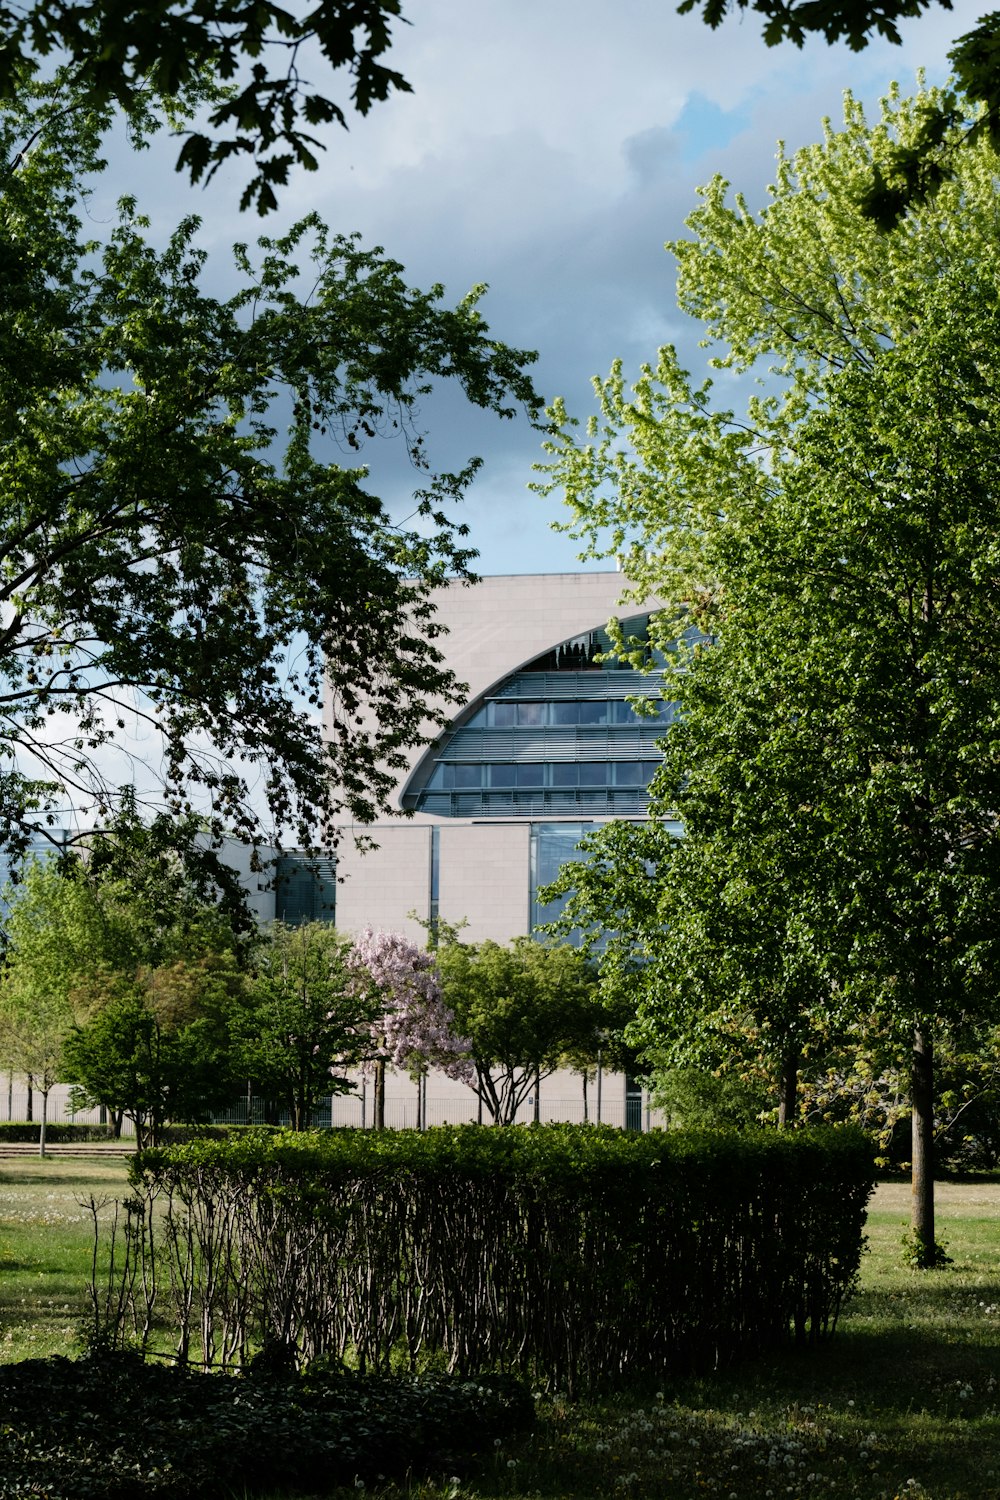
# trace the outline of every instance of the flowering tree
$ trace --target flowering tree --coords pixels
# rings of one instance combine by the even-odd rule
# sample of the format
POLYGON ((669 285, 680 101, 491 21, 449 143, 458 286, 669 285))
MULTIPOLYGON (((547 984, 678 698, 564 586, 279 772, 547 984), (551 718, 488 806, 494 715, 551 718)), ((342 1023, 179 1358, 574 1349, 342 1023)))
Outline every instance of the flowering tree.
POLYGON ((372 1026, 372 1055, 370 1063, 375 1073, 375 1128, 384 1128, 385 1070, 387 1062, 419 1079, 431 1065, 463 1083, 472 1084, 475 1075, 470 1042, 456 1031, 453 1012, 444 1001, 435 959, 400 934, 381 932, 366 928, 347 957, 347 966, 354 971, 359 983, 381 995, 384 1007, 372 1026))

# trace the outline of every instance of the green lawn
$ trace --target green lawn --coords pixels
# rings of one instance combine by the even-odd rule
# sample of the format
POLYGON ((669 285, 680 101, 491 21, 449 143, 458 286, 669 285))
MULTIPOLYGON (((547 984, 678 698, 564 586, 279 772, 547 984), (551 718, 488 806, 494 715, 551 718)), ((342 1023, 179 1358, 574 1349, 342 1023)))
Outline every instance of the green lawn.
POLYGON ((101 1159, 24 1156, 0 1159, 0 1363, 51 1354, 78 1353, 79 1333, 87 1312, 86 1284, 90 1275, 93 1244, 91 1213, 85 1206, 92 1194, 97 1203, 123 1195, 126 1187, 127 1162, 120 1157, 101 1159))
MULTIPOLYGON (((900 1243, 908 1217, 908 1187, 884 1183, 873 1201, 862 1284, 830 1346, 789 1352, 699 1380, 668 1381, 659 1392, 586 1403, 540 1399, 537 1429, 529 1438, 484 1456, 483 1472, 475 1482, 385 1490, 387 1497, 569 1500, 613 1496, 691 1500, 702 1495, 734 1500, 1000 1500, 1000 1183, 942 1186, 939 1190, 939 1232, 955 1262, 944 1272, 916 1273, 901 1266, 900 1243)), ((126 1178, 124 1162, 0 1160, 0 1360, 72 1350, 75 1332, 85 1312, 84 1291, 91 1249, 88 1218, 79 1200, 120 1192, 126 1178)))

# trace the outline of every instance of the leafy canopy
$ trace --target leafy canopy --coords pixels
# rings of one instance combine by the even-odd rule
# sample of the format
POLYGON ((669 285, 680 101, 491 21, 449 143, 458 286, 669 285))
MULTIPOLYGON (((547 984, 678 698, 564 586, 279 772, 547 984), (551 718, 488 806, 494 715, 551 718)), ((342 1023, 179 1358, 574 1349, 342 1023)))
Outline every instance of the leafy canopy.
POLYGON ((241 985, 238 962, 231 951, 241 941, 225 902, 208 902, 187 875, 180 855, 168 857, 138 836, 130 838, 130 867, 126 873, 115 863, 132 831, 127 815, 109 833, 98 836, 87 863, 74 853, 29 862, 18 885, 8 890, 4 962, 0 977, 0 1028, 6 1062, 34 1079, 44 1094, 57 1079, 77 1084, 79 1100, 134 1119, 138 1136, 157 1131, 166 1118, 199 1117, 210 1102, 233 1093, 223 997, 241 985))
POLYGON ((96 974, 82 979, 72 997, 81 1019, 66 1036, 62 1051, 62 1076, 73 1085, 77 1103, 86 1108, 102 1105, 114 1116, 124 1115, 133 1122, 138 1149, 157 1144, 165 1123, 207 1120, 212 1109, 229 1103, 239 1087, 229 1023, 234 998, 242 989, 243 977, 230 954, 205 954, 149 968, 96 974))
MULTIPOLYGON (((895 144, 881 161, 876 161, 859 189, 858 201, 865 216, 883 230, 896 229, 909 210, 924 205, 959 168, 955 151, 986 136, 994 148, 1000 150, 1000 11, 983 15, 972 30, 960 36, 948 54, 958 92, 943 92, 921 109, 917 129, 910 139, 895 144)), ((832 44, 844 40, 855 51, 863 50, 874 35, 898 45, 902 40, 897 22, 918 17, 931 6, 932 0, 776 0, 683 0, 678 13, 702 10, 704 22, 715 30, 733 9, 755 11, 765 18, 763 37, 769 47, 787 40, 802 48, 808 36, 819 34, 832 44)), ((951 0, 939 0, 943 8, 951 10, 951 0)))
POLYGON ((26 81, 50 73, 53 61, 64 65, 75 92, 90 106, 101 109, 113 104, 130 114, 143 112, 149 95, 202 103, 208 76, 225 87, 213 90, 206 120, 187 126, 177 165, 194 182, 209 180, 224 162, 235 156, 254 167, 240 205, 265 213, 276 206, 275 188, 285 183, 293 164, 316 170, 317 128, 334 122, 346 127, 349 107, 363 115, 394 91, 409 91, 409 83, 383 60, 390 46, 393 22, 401 18, 401 0, 325 0, 317 7, 279 5, 270 0, 171 0, 164 4, 110 0, 66 0, 57 6, 33 0, 0 13, 0 100, 13 101, 22 94, 26 81), (306 76, 305 70, 347 74, 350 104, 332 98, 306 76))
POLYGON ((323 1098, 352 1090, 345 1071, 366 1057, 369 1033, 378 1008, 373 998, 354 984, 349 962, 351 944, 328 923, 316 922, 292 928, 280 923, 271 924, 254 958, 253 973, 231 1016, 236 1055, 233 1069, 249 1081, 254 1094, 287 1111, 295 1130, 311 1125, 313 1112, 323 1098))
POLYGON ((0 112, 0 152, 10 161, 29 136, 37 137, 0 194, 0 757, 0 817, 16 845, 36 810, 66 798, 104 817, 114 798, 98 753, 132 725, 161 747, 167 811, 182 817, 197 807, 212 834, 254 835, 250 785, 299 845, 331 840, 337 819, 372 820, 408 746, 418 742, 453 685, 435 643, 428 591, 446 575, 467 575, 470 554, 449 509, 476 470, 434 472, 417 425, 419 398, 439 379, 455 380, 472 403, 507 417, 538 404, 523 368, 532 357, 494 341, 478 309, 482 287, 450 309, 437 286, 425 293, 408 288, 399 264, 308 217, 279 239, 234 247, 237 291, 223 299, 204 285, 210 270, 194 218, 183 221, 162 251, 145 241, 145 222, 129 199, 101 245, 83 240, 79 198, 87 175, 100 168, 101 119, 76 112, 57 120, 43 96, 0 112), (403 442, 419 476, 412 527, 397 524, 367 484, 360 451, 379 436, 403 442), (324 683, 329 707, 325 727, 319 723, 324 683))
POLYGON ((658 969, 633 966, 650 1039, 740 1027, 740 1016, 799 1050, 811 1031, 870 1016, 910 1056, 919 1237, 934 1246, 927 1183, 933 1108, 933 1039, 940 1026, 992 1021, 1000 972, 997 728, 1000 717, 1000 674, 990 644, 999 603, 997 567, 1000 288, 995 155, 985 138, 964 153, 957 172, 925 209, 886 241, 862 214, 853 186, 885 147, 889 128, 908 129, 923 104, 891 97, 872 131, 849 99, 845 130, 781 163, 770 206, 758 217, 714 180, 690 223, 698 238, 678 244, 681 300, 721 346, 717 364, 741 371, 776 356, 771 392, 751 400, 745 422, 712 407, 709 385, 696 392, 668 349, 628 393, 619 368, 598 388, 603 413, 581 444, 559 409, 552 471, 565 485, 579 531, 597 553, 610 542, 643 593, 668 597, 660 632, 694 620, 708 640, 675 663, 679 720, 664 744, 664 767, 653 785, 660 807, 685 821, 685 847, 672 850, 658 830, 661 903, 644 891, 634 900, 658 969))
POLYGON ((564 1061, 581 1062, 596 1055, 608 1017, 598 994, 595 971, 582 953, 566 944, 543 944, 526 935, 503 947, 489 940, 475 945, 448 940, 436 951, 444 999, 454 1018, 455 1028, 467 1040, 474 1071, 470 1084, 495 1124, 513 1124, 518 1110, 541 1079, 551 1075, 564 1061))

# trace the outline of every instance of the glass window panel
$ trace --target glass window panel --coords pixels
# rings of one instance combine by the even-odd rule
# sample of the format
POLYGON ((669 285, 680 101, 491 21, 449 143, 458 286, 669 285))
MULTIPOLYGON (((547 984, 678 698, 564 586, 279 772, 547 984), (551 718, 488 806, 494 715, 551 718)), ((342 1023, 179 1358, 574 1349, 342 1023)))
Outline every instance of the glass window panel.
POLYGON ((474 728, 482 728, 487 726, 489 719, 489 706, 484 706, 478 710, 466 721, 463 727, 474 728))
POLYGON ((641 763, 643 774, 643 784, 649 785, 662 762, 656 761, 645 761, 641 763))
POLYGON ((580 787, 602 787, 607 785, 609 766, 602 762, 583 762, 578 765, 579 783, 580 787))
POLYGON ((466 789, 477 788, 482 785, 482 778, 483 767, 478 764, 471 765, 465 764, 455 764, 454 770, 455 779, 454 784, 457 789, 466 789))
POLYGON ((551 722, 555 725, 574 725, 578 723, 578 714, 579 704, 572 701, 566 702, 556 701, 550 704, 551 722))
POLYGON ((511 702, 495 702, 489 705, 493 727, 510 727, 515 724, 517 704, 511 702))
POLYGON ((540 763, 523 763, 516 767, 518 787, 541 787, 544 783, 544 765, 540 763))
POLYGON ((441 779, 440 784, 443 789, 451 789, 455 787, 454 770, 454 765, 450 763, 444 763, 439 768, 441 775, 441 779))
POLYGON ((517 705, 517 721, 518 725, 538 726, 544 723, 544 711, 547 705, 540 702, 522 702, 517 705))
POLYGON ((578 722, 582 725, 599 725, 607 722, 607 704, 601 701, 595 702, 584 701, 577 705, 579 713, 578 722))
POLYGON ((565 763, 557 762, 551 764, 550 770, 552 787, 576 787, 578 783, 578 766, 574 763, 565 763))
POLYGON ((615 784, 619 786, 639 786, 644 784, 644 764, 639 762, 619 762, 614 764, 615 778, 615 784))
POLYGON ((502 763, 490 765, 486 768, 489 774, 488 784, 493 787, 510 787, 514 785, 514 778, 515 768, 513 764, 502 763))

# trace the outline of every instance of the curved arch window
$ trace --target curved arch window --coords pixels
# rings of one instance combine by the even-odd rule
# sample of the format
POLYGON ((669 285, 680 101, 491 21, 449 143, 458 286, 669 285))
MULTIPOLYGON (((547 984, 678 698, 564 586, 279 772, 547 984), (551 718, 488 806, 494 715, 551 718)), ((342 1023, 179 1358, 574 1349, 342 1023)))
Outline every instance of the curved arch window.
MULTIPOLYGON (((404 808, 447 817, 529 816, 550 811, 564 817, 577 807, 584 816, 642 816, 649 806, 648 786, 658 764, 657 745, 674 715, 674 705, 657 697, 666 680, 659 672, 645 673, 622 662, 600 659, 611 647, 605 632, 595 631, 563 644, 507 677, 466 709, 415 769, 401 801, 404 808)), ((646 637, 646 616, 625 622, 625 635, 641 643, 646 637)))

